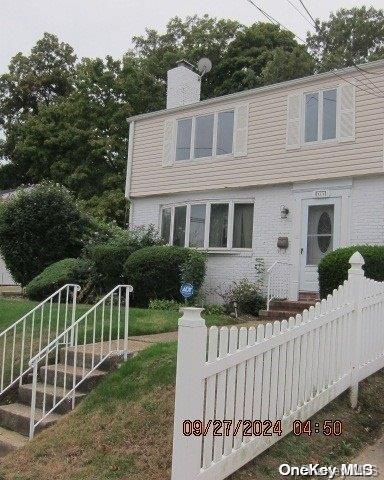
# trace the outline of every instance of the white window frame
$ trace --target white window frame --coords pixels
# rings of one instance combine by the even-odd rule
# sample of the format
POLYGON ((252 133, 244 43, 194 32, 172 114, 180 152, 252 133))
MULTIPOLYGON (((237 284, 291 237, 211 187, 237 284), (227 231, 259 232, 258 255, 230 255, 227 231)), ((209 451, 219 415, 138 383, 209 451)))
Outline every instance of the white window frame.
POLYGON ((233 112, 234 117, 235 119, 235 107, 229 107, 212 112, 208 111, 206 112, 202 112, 193 116, 181 116, 176 119, 176 132, 174 142, 174 165, 183 164, 183 162, 198 162, 202 160, 213 159, 219 159, 229 157, 233 157, 234 153, 235 129, 235 123, 234 121, 232 136, 232 153, 218 155, 217 152, 218 117, 220 113, 233 112), (196 118, 207 116, 209 115, 213 115, 213 132, 212 155, 203 157, 194 157, 195 134, 196 128, 196 118), (178 121, 186 119, 191 119, 192 119, 190 151, 190 157, 179 161, 176 157, 178 128, 178 121))
POLYGON ((170 237, 168 245, 173 245, 173 241, 175 209, 177 207, 186 206, 185 242, 184 246, 189 248, 190 219, 192 205, 205 205, 206 209, 205 214, 204 245, 203 247, 190 247, 199 250, 206 250, 210 252, 249 252, 253 251, 254 241, 255 214, 256 208, 254 200, 247 198, 246 199, 216 200, 204 200, 171 204, 165 204, 160 207, 159 223, 160 229, 160 235, 162 235, 161 229, 162 223, 162 213, 164 209, 171 209, 170 233, 170 237), (252 244, 250 248, 233 247, 234 210, 235 204, 252 204, 254 208, 253 211, 252 238, 252 244), (227 247, 209 247, 210 220, 211 208, 213 204, 228 204, 228 220, 227 243, 227 247))
POLYGON ((318 89, 310 90, 302 92, 301 127, 301 145, 306 146, 317 145, 331 143, 337 143, 339 140, 340 116, 339 112, 340 108, 340 90, 339 85, 334 85, 318 89), (323 131, 323 92, 332 90, 336 90, 336 131, 335 138, 328 139, 322 140, 323 131), (317 140, 313 141, 306 141, 305 138, 306 110, 306 96, 310 94, 315 94, 317 93, 319 97, 318 114, 318 136, 317 140))

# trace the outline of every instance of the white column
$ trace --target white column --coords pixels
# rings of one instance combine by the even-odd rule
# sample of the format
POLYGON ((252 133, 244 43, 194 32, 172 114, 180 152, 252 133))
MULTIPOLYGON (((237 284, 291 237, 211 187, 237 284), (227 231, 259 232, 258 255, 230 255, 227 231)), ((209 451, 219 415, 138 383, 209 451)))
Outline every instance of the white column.
POLYGON ((207 327, 205 325, 205 321, 201 316, 202 308, 181 308, 183 315, 179 321, 176 384, 174 426, 172 468, 172 480, 194 480, 200 472, 201 464, 201 456, 202 436, 184 436, 183 431, 183 420, 203 420, 204 396, 204 380, 202 376, 202 370, 206 360, 207 327))
POLYGON ((358 400, 358 375, 360 359, 363 319, 362 321, 361 308, 361 303, 363 294, 364 272, 362 267, 364 264, 364 260, 361 254, 357 250, 351 257, 349 262, 351 266, 348 272, 348 289, 350 293, 350 301, 354 304, 353 321, 349 331, 350 346, 351 348, 351 377, 350 400, 352 408, 356 408, 358 400))

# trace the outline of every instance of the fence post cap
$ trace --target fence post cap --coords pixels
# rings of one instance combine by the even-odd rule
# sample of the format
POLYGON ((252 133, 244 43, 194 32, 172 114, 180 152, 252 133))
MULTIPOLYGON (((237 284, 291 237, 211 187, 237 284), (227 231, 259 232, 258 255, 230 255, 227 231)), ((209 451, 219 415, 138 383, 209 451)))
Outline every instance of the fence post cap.
POLYGON ((349 262, 351 266, 348 272, 350 276, 352 274, 357 275, 364 275, 364 272, 362 267, 365 263, 364 259, 360 253, 360 252, 357 251, 350 257, 349 262))
POLYGON ((179 320, 178 324, 181 326, 196 327, 205 326, 205 320, 201 316, 201 312, 205 309, 196 307, 183 307, 179 310, 184 314, 179 320))
POLYGON ((365 263, 364 259, 360 253, 360 252, 357 251, 350 257, 349 262, 351 265, 352 266, 360 266, 360 267, 365 264, 365 263))

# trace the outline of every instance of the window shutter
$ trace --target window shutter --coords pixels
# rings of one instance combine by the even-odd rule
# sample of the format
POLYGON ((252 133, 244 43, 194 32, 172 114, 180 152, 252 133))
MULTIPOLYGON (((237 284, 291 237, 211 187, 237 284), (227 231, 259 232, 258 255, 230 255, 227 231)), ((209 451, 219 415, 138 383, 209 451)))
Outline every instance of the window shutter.
POLYGON ((249 109, 248 104, 238 105, 235 110, 234 131, 234 157, 242 157, 247 155, 248 133, 248 123, 249 109))
POLYGON ((339 141, 342 142, 347 141, 351 141, 355 140, 355 86, 348 84, 349 85, 344 85, 339 88, 339 141))
POLYGON ((162 165, 165 166, 172 166, 174 162, 175 150, 174 152, 175 138, 175 122, 172 118, 171 120, 166 120, 164 126, 163 150, 163 154, 162 165))
POLYGON ((287 149, 299 148, 301 144, 301 102, 302 94, 294 94, 288 96, 287 105, 287 124, 286 143, 287 149))

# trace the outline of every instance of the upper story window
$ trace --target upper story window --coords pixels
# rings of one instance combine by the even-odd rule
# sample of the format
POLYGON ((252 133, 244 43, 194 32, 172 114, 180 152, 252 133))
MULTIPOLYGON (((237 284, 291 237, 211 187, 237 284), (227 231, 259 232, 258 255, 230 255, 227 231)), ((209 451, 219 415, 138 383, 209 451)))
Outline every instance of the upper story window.
POLYGON ((355 86, 349 83, 340 85, 336 87, 306 92, 294 92, 289 94, 287 98, 287 119, 286 142, 287 149, 298 149, 304 146, 326 142, 349 142, 355 140, 355 126, 356 120, 355 103, 355 86))
POLYGON ((170 244, 181 246, 211 249, 252 249, 254 205, 251 201, 238 202, 217 202, 180 205, 163 207, 161 215, 161 234, 165 241, 170 244))
POLYGON ((336 139, 337 117, 337 89, 330 89, 332 90, 327 90, 309 93, 305 94, 304 99, 304 142, 316 142, 320 140, 324 141, 334 139, 336 139))
POLYGON ((176 160, 185 160, 224 155, 233 154, 234 110, 222 112, 198 116, 190 118, 178 119, 177 124, 176 151, 176 160))

